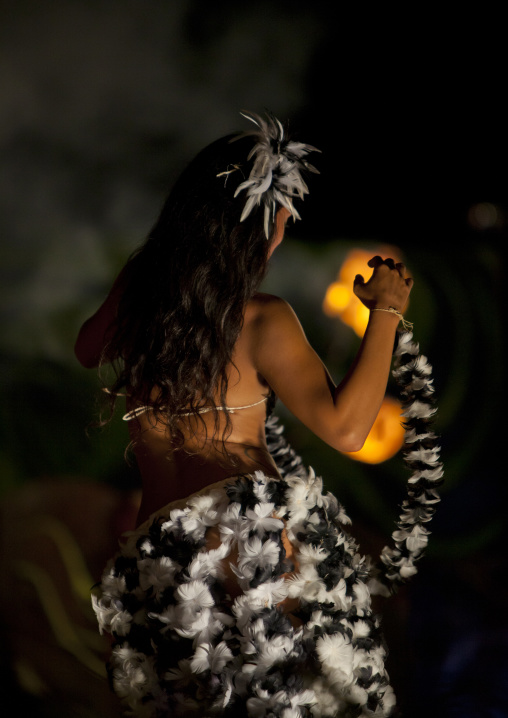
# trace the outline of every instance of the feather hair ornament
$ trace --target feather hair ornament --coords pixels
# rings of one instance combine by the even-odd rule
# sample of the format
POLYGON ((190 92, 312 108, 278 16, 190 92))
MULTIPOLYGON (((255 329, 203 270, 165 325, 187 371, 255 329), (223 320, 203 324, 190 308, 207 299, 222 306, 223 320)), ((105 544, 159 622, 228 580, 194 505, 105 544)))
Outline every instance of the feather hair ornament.
POLYGON ((266 120, 252 112, 242 111, 241 115, 255 124, 257 129, 244 132, 233 138, 231 142, 252 135, 257 141, 247 157, 248 162, 254 157, 253 165, 248 178, 237 187, 234 197, 245 190, 247 199, 240 220, 244 221, 256 206, 264 205, 264 229, 267 240, 270 235, 270 229, 273 224, 278 206, 286 207, 295 221, 301 217, 293 205, 293 198, 303 199, 309 191, 301 173, 307 171, 320 174, 318 170, 305 159, 307 154, 313 151, 321 152, 316 147, 299 142, 293 141, 286 137, 282 123, 270 113, 266 113, 266 120))

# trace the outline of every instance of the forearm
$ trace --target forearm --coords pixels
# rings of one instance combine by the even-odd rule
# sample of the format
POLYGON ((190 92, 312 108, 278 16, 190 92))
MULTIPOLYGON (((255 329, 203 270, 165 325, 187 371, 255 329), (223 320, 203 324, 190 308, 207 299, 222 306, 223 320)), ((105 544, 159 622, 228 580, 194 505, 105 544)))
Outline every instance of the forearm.
POLYGON ((389 375, 398 319, 395 315, 385 312, 371 312, 367 328, 355 360, 341 383, 336 387, 334 395, 335 410, 341 418, 341 424, 346 427, 347 441, 352 445, 351 451, 360 450, 377 416, 385 394, 389 375))

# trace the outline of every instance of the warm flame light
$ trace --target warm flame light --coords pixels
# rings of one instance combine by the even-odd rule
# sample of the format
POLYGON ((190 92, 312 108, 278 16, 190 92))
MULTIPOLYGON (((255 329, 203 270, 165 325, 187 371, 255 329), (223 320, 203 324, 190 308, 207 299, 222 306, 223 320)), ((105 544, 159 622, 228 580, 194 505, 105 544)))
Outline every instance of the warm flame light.
POLYGON ((353 283, 357 274, 361 274, 367 282, 373 271, 368 265, 368 261, 376 254, 384 259, 391 257, 397 262, 401 261, 398 250, 393 247, 383 247, 374 251, 370 250, 355 249, 350 251, 340 269, 337 280, 328 287, 323 303, 323 311, 329 316, 339 316, 344 323, 352 328, 358 336, 362 337, 368 324, 369 311, 360 301, 353 292, 353 283))
MULTIPOLYGON (((366 282, 373 273, 367 262, 377 254, 384 259, 391 257, 396 262, 401 261, 399 249, 391 246, 387 246, 368 251, 360 249, 350 251, 339 271, 337 279, 328 288, 323 301, 323 311, 329 316, 338 316, 344 323, 352 328, 359 337, 363 337, 369 318, 369 311, 353 292, 354 278, 360 273, 366 282)), ((401 424, 401 405, 397 400, 385 397, 375 422, 361 450, 357 452, 343 452, 352 459, 371 464, 381 463, 395 455, 400 449, 404 440, 404 429, 401 424)))
POLYGON ((333 282, 328 288, 325 297, 323 306, 325 313, 330 316, 334 316, 341 313, 349 304, 353 294, 352 289, 348 287, 342 282, 333 282))
POLYGON ((389 397, 385 397, 375 422, 361 450, 356 452, 343 452, 352 459, 366 463, 375 464, 385 461, 395 455, 400 449, 404 440, 404 429, 401 424, 401 404, 396 400, 389 397))

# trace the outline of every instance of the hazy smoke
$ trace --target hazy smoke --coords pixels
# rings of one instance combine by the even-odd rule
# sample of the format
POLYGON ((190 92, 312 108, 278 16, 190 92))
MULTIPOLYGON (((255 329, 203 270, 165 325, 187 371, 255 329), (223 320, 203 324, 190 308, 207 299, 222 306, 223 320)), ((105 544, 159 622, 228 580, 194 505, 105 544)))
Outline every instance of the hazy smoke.
POLYGON ((54 330, 55 315, 74 306, 82 318, 97 301, 121 260, 143 239, 156 215, 164 195, 184 163, 202 146, 217 136, 244 126, 238 110, 269 108, 282 117, 294 115, 305 101, 305 72, 321 33, 319 23, 308 13, 274 10, 271 4, 257 4, 254 9, 239 3, 153 2, 120 1, 79 3, 62 0, 44 3, 13 0, 2 3, 0 27, 0 79, 2 111, 0 117, 0 230, 2 235, 1 274, 4 295, 2 347, 10 351, 67 354, 54 330))

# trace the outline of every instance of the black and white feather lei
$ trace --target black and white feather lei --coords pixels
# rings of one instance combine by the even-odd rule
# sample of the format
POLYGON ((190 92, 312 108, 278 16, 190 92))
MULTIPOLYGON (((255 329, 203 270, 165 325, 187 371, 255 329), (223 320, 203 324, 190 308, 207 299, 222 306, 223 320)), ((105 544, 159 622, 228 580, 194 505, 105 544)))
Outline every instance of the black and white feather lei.
MULTIPOLYGON (((407 497, 402 504, 402 511, 397 522, 398 529, 392 534, 393 546, 385 546, 381 554, 381 564, 372 568, 369 589, 373 595, 389 595, 417 572, 416 562, 423 556, 430 532, 427 527, 435 512, 440 497, 437 491, 443 480, 443 466, 440 460, 440 448, 437 436, 431 428, 436 412, 431 364, 425 355, 420 354, 419 347, 410 331, 401 331, 397 335, 392 374, 399 388, 402 404, 405 431, 403 456, 404 462, 411 473, 407 486, 407 497)), ((273 415, 267 420, 266 429, 268 446, 282 476, 294 473, 305 475, 306 470, 302 460, 283 437, 283 429, 273 415)))
POLYGON ((430 367, 409 334, 401 334, 396 354, 398 364, 393 371, 402 388, 407 427, 405 460, 413 471, 398 530, 394 534, 395 548, 382 551, 382 572, 376 572, 345 529, 350 521, 334 495, 322 492, 322 483, 287 444, 274 417, 267 421, 267 440, 283 479, 274 479, 259 472, 225 481, 189 498, 182 507, 169 506, 128 536, 124 545, 105 570, 99 594, 92 599, 101 630, 113 634, 111 677, 115 691, 124 701, 129 715, 154 718, 173 716, 276 718, 304 718, 390 716, 395 700, 384 665, 386 654, 378 618, 371 612, 370 593, 386 591, 415 573, 414 563, 421 555, 427 540, 426 524, 438 499, 435 489, 442 472, 434 436, 428 425, 433 414, 430 367), (235 550, 238 555, 232 567, 242 592, 233 601, 224 588, 224 568, 235 550), (300 627, 296 629, 278 604, 286 598, 297 599, 300 627), (282 536, 284 529, 297 554, 298 566, 289 566, 282 536), (222 544, 209 550, 206 535, 210 526, 219 530, 222 544))
POLYGON ((302 177, 302 170, 318 173, 317 169, 306 160, 306 155, 313 151, 319 151, 314 146, 286 139, 282 123, 268 112, 265 119, 252 112, 243 111, 242 115, 255 124, 257 129, 245 132, 235 137, 232 141, 248 136, 253 136, 257 141, 247 158, 249 162, 254 156, 254 161, 248 179, 239 185, 235 193, 235 197, 245 190, 247 198, 240 221, 248 217, 253 208, 260 205, 264 206, 264 225, 265 235, 268 240, 277 208, 281 206, 286 208, 295 220, 300 218, 292 199, 296 197, 303 199, 308 192, 308 188, 302 177))
POLYGON ((390 593, 417 572, 416 563, 422 556, 428 543, 429 531, 427 527, 435 512, 435 508, 440 499, 437 489, 443 482, 443 466, 440 460, 440 449, 437 436, 431 428, 437 410, 435 406, 432 367, 425 356, 419 353, 419 345, 413 341, 412 332, 400 332, 394 354, 395 361, 392 373, 399 387, 402 402, 405 432, 404 461, 411 473, 408 482, 407 498, 403 502, 397 530, 392 534, 394 545, 385 547, 381 553, 382 568, 379 576, 382 584, 390 593))

